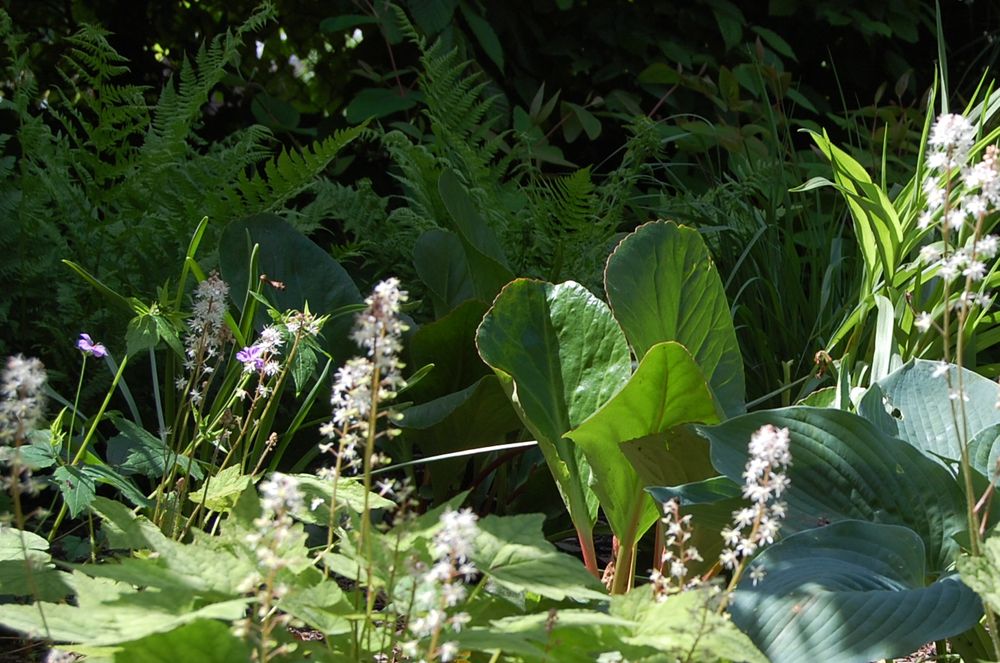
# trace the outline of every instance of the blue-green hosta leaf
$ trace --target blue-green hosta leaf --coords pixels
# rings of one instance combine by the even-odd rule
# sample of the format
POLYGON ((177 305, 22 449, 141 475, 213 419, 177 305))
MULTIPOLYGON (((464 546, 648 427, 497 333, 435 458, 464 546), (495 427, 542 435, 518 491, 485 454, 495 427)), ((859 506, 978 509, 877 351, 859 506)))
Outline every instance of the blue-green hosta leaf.
POLYGON ((494 370, 507 390, 521 419, 536 438, 574 521, 578 526, 587 520, 594 522, 597 504, 589 485, 591 471, 580 448, 563 437, 614 395, 626 382, 630 374, 630 357, 625 338, 606 305, 582 286, 571 281, 558 285, 527 279, 518 279, 507 285, 497 298, 478 329, 477 344, 481 356, 494 370))
POLYGON ((745 388, 743 363, 722 281, 698 231, 671 223, 655 222, 643 225, 621 242, 608 259, 604 280, 608 301, 637 359, 642 359, 653 345, 666 341, 677 341, 688 349, 706 377, 724 412, 731 417, 744 411, 745 388))
POLYGON ((976 624, 982 614, 980 599, 953 574, 926 585, 925 556, 920 536, 905 527, 856 521, 846 521, 798 533, 766 549, 752 562, 750 569, 762 568, 767 574, 755 587, 747 574, 741 583, 730 606, 733 619, 775 663, 817 661, 828 663, 858 663, 904 656, 925 643, 960 634, 976 624))
POLYGON ((1000 457, 1000 423, 983 428, 977 432, 970 441, 969 446, 970 462, 974 468, 995 483, 1000 473, 1000 465, 998 461, 1000 457))
POLYGON ((787 473, 791 483, 787 493, 789 512, 783 532, 802 531, 821 523, 849 519, 904 525, 919 534, 927 551, 927 564, 932 572, 943 572, 955 561, 959 548, 953 537, 966 529, 964 497, 957 483, 947 470, 912 446, 886 434, 862 417, 844 411, 798 406, 743 415, 713 427, 699 427, 699 431, 711 441, 713 465, 724 475, 741 484, 747 457, 747 447, 752 433, 765 424, 790 428, 792 464, 787 473))
MULTIPOLYGON (((944 374, 935 377, 934 373, 941 363, 924 360, 914 360, 880 380, 867 391, 859 404, 858 412, 888 434, 903 440, 931 456, 956 460, 961 456, 951 407, 954 402, 949 397, 948 385, 944 374)), ((996 407, 998 396, 997 383, 966 369, 961 369, 965 393, 968 398, 964 409, 970 440, 985 428, 1000 422, 1000 411, 996 407)), ((949 369, 953 384, 957 386, 958 368, 953 366, 949 369)))

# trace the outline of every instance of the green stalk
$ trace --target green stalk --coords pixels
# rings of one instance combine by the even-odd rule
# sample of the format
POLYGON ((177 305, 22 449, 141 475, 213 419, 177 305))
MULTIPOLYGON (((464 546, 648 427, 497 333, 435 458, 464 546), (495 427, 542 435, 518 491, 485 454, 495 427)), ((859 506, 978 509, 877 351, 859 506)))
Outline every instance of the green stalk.
MULTIPOLYGON (((101 420, 110 402, 112 396, 119 382, 128 363, 128 355, 126 355, 119 366, 111 385, 100 408, 97 413, 92 419, 91 425, 77 453, 71 461, 69 466, 75 466, 82 460, 101 420)), ((50 543, 54 538, 57 531, 68 511, 68 507, 64 501, 59 511, 48 537, 50 543)))

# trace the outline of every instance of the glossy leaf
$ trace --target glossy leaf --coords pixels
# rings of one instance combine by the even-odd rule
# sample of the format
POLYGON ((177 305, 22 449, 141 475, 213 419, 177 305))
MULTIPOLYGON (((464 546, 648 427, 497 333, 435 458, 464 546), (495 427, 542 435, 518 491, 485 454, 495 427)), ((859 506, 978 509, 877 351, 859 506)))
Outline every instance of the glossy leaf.
POLYGON ((926 585, 925 553, 921 537, 906 527, 849 520, 796 534, 766 549, 753 562, 750 569, 761 568, 767 573, 755 587, 747 575, 740 585, 730 606, 734 621, 774 663, 821 661, 832 663, 861 662, 905 656, 927 642, 958 635, 976 624, 982 614, 979 598, 953 574, 926 585))
POLYGON ((605 278, 608 301, 636 357, 641 359, 656 342, 677 341, 689 350, 702 370, 724 412, 730 417, 744 411, 745 386, 742 360, 723 285, 705 244, 697 231, 671 223, 656 222, 643 225, 622 241, 608 259, 605 278))
MULTIPOLYGON (((594 474, 593 488, 614 532, 620 541, 632 541, 641 536, 657 519, 660 510, 643 489, 646 485, 620 448, 620 444, 664 432, 681 424, 694 422, 711 423, 718 421, 713 397, 697 365, 687 350, 675 341, 655 345, 645 355, 626 385, 598 411, 567 435, 583 449, 594 474)), ((702 479, 715 473, 709 471, 702 479)))
MULTIPOLYGON (((259 269, 271 279, 282 282, 286 289, 268 291, 268 298, 278 310, 303 309, 307 301, 315 316, 331 313, 343 307, 362 303, 362 296, 346 271, 320 247, 275 215, 262 214, 228 224, 220 241, 219 258, 222 275, 230 285, 232 302, 242 307, 250 277, 248 273, 251 250, 255 243, 260 245, 259 269)), ((357 353, 357 346, 348 338, 353 322, 352 316, 335 316, 324 325, 322 345, 340 361, 357 353)), ((258 327, 269 321, 264 313, 259 312, 258 327)))
POLYGON ((440 229, 431 229, 422 233, 414 244, 413 253, 413 261, 417 274, 430 291, 436 314, 439 318, 457 307, 461 303, 476 296, 475 289, 470 268, 462 241, 455 233, 440 229))
POLYGON ((747 448, 752 433, 765 424, 790 428, 792 465, 786 472, 791 484, 786 494, 789 510, 782 532, 786 534, 812 528, 819 524, 848 519, 903 525, 919 534, 927 551, 927 565, 931 572, 943 572, 955 561, 959 548, 954 537, 966 528, 964 498, 955 480, 947 470, 910 445, 887 435, 862 417, 844 411, 806 407, 791 407, 745 415, 712 427, 699 427, 699 431, 711 441, 713 464, 723 474, 740 485, 747 458, 747 448))
POLYGON ((579 425, 617 392, 626 382, 630 373, 630 357, 625 339, 606 305, 578 284, 570 282, 557 285, 520 278, 504 288, 485 317, 477 332, 477 345, 482 357, 495 371, 507 390, 523 422, 535 436, 575 523, 593 523, 596 513, 596 502, 589 487, 591 471, 579 447, 563 437, 566 433, 579 425))

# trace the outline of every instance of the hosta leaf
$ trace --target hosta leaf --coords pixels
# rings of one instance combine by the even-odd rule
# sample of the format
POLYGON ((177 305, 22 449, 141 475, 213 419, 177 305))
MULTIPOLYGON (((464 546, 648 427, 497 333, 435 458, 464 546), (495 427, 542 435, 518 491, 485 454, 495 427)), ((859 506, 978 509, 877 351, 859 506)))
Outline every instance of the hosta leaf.
POLYGON ((919 535, 905 527, 856 521, 843 521, 832 525, 801 532, 767 549, 752 562, 751 569, 762 568, 767 574, 755 587, 746 575, 730 606, 733 619, 775 663, 821 660, 830 663, 864 662, 907 655, 927 642, 960 634, 976 624, 982 614, 979 598, 953 575, 925 585, 924 550, 919 535))
POLYGON ((849 519, 905 525, 919 534, 927 551, 927 564, 932 572, 944 572, 957 557, 958 546, 953 537, 966 529, 964 498, 957 483, 948 471, 913 447, 882 432, 864 418, 844 411, 806 407, 792 407, 744 415, 712 427, 699 427, 699 431, 711 441, 713 465, 724 475, 740 485, 747 458, 747 447, 752 433, 765 424, 790 428, 792 464, 787 473, 791 484, 786 494, 789 510, 783 533, 810 529, 820 523, 849 519))
POLYGON ((566 433, 580 424, 624 385, 630 375, 630 358, 625 339, 607 306, 579 284, 570 282, 557 285, 526 279, 518 279, 507 285, 496 299, 477 331, 477 344, 481 356, 495 371, 504 384, 523 422, 535 436, 575 523, 593 522, 596 514, 596 502, 588 486, 591 472, 579 447, 563 437, 566 433))
POLYGON ((745 392, 743 364, 723 285, 705 244, 697 231, 671 223, 656 222, 643 225, 622 241, 608 259, 605 280, 608 301, 636 357, 640 360, 656 342, 677 341, 689 350, 702 370, 724 412, 730 416, 743 412, 745 392))
MULTIPOLYGON (((888 434, 903 440, 933 457, 938 456, 954 460, 960 458, 959 439, 956 433, 948 384, 944 375, 933 375, 941 363, 923 360, 914 360, 880 380, 867 391, 859 404, 858 412, 888 434)), ((957 386, 958 371, 961 370, 965 393, 968 398, 964 408, 970 439, 983 429, 1000 422, 1000 411, 996 407, 998 392, 997 383, 971 371, 951 366, 951 381, 957 386)))
MULTIPOLYGON (((701 372, 688 351, 676 341, 654 345, 643 358, 635 372, 621 391, 567 436, 582 447, 596 478, 593 487, 612 528, 619 540, 631 541, 643 534, 657 519, 660 510, 644 490, 646 484, 629 462, 619 444, 664 432, 683 423, 697 422, 710 423, 718 421, 714 400, 701 372)), ((698 468, 706 472, 695 478, 705 478, 715 473, 710 466, 698 468)))

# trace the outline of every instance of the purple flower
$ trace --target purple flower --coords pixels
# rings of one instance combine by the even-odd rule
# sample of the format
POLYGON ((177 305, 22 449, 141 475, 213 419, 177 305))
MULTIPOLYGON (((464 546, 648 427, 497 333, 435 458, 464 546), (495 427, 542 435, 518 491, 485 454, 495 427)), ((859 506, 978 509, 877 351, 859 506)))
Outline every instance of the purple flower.
POLYGON ((263 350, 260 346, 252 345, 244 348, 237 353, 236 357, 244 366, 244 370, 248 372, 255 371, 259 371, 263 369, 265 363, 262 357, 263 350))
POLYGON ((103 344, 94 342, 89 334, 85 333, 81 333, 78 341, 76 345, 80 350, 86 354, 99 358, 105 357, 108 353, 106 348, 103 344))

